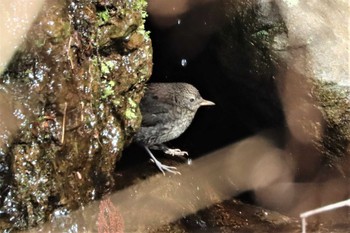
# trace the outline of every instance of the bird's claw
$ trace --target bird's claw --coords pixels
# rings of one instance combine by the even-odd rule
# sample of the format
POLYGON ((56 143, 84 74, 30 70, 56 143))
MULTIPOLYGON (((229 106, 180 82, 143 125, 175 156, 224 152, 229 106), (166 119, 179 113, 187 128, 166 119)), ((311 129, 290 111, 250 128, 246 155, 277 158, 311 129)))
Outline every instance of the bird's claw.
POLYGON ((162 170, 163 175, 165 175, 165 171, 175 174, 177 174, 181 175, 181 174, 178 170, 177 172, 177 168, 173 166, 168 166, 163 164, 159 161, 156 158, 152 153, 148 147, 146 146, 144 146, 144 147, 151 157, 151 161, 154 162, 159 169, 161 172, 162 170))
POLYGON ((165 175, 165 171, 172 173, 176 175, 177 174, 181 175, 181 174, 177 169, 175 166, 170 166, 162 164, 160 161, 151 159, 156 165, 163 174, 164 175, 165 175))
POLYGON ((164 153, 167 154, 174 156, 181 156, 188 155, 188 152, 184 151, 182 151, 179 149, 171 149, 169 148, 165 150, 164 153))

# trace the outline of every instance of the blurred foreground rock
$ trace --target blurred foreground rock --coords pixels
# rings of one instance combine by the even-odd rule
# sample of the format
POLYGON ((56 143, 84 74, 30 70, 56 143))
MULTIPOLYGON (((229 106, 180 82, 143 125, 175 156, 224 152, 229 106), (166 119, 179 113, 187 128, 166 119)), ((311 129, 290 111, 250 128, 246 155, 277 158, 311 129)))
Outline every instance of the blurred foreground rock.
POLYGON ((288 127, 291 134, 290 150, 298 158, 305 173, 299 175, 311 175, 316 174, 320 177, 326 177, 323 173, 325 169, 318 170, 320 164, 338 172, 344 177, 350 178, 350 152, 349 148, 350 134, 350 90, 349 67, 349 38, 348 29, 344 23, 349 20, 349 6, 347 1, 330 2, 326 1, 311 2, 301 1, 276 1, 288 31, 287 45, 284 51, 275 51, 285 65, 279 76, 279 90, 282 101, 288 127), (307 153, 302 153, 300 148, 306 148, 307 153), (299 151, 294 149, 299 146, 299 151))
POLYGON ((233 1, 224 0, 226 19, 228 23, 221 32, 220 42, 218 55, 232 84, 245 88, 248 101, 252 101, 261 111, 258 116, 263 120, 270 122, 279 121, 279 111, 283 110, 288 129, 289 141, 287 146, 289 151, 295 160, 296 176, 302 179, 307 179, 317 176, 322 179, 328 176, 327 170, 345 177, 350 177, 350 152, 349 148, 350 134, 350 94, 349 63, 349 37, 346 23, 349 17, 348 11, 349 7, 347 1, 338 1, 334 2, 324 1, 311 2, 307 1, 267 0, 233 1))
MULTIPOLYGON (((292 186, 273 184, 261 189, 255 190, 256 200, 262 205, 272 209, 284 210, 286 213, 297 216, 304 211, 347 199, 349 195, 350 161, 350 90, 349 67, 349 35, 346 23, 349 19, 349 6, 347 1, 319 1, 315 2, 305 1, 267 0, 234 1, 223 0, 227 23, 221 33, 218 54, 230 83, 244 89, 248 96, 246 106, 255 104, 259 114, 245 116, 248 122, 256 123, 253 119, 258 117, 260 121, 264 121, 269 125, 279 121, 279 114, 282 109, 285 118, 286 136, 283 146, 284 153, 290 159, 289 164, 295 182, 312 182, 309 184, 292 186)), ((314 217, 308 221, 320 223, 315 227, 309 227, 314 231, 323 224, 330 222, 329 231, 335 230, 336 226, 350 221, 345 209, 337 211, 314 217)), ((341 228, 338 232, 347 232, 341 228)))
MULTIPOLYGON (((139 23, 143 22, 138 10, 145 3, 137 3, 101 1, 96 4, 89 3, 53 4, 43 13, 44 23, 35 25, 33 32, 2 78, 1 100, 9 111, 3 113, 10 123, 0 125, 3 129, 1 159, 1 200, 2 228, 10 228, 14 223, 17 229, 43 222, 56 207, 52 215, 52 226, 43 226, 35 231, 105 231, 109 226, 116 231, 155 232, 233 232, 271 232, 276 231, 299 232, 299 224, 295 219, 303 211, 349 197, 349 94, 348 46, 346 2, 312 1, 253 0, 243 1, 223 0, 224 28, 209 30, 216 34, 214 47, 226 77, 204 80, 200 74, 197 79, 210 84, 211 89, 219 86, 215 102, 227 113, 235 108, 235 117, 244 121, 243 128, 249 127, 252 133, 267 127, 283 127, 287 129, 273 138, 268 138, 269 151, 242 140, 224 160, 221 150, 210 160, 194 161, 192 166, 185 166, 182 177, 147 177, 157 171, 151 163, 134 164, 130 170, 117 172, 115 179, 111 175, 122 147, 127 143, 139 124, 138 102, 151 68, 150 41, 139 23), (121 190, 115 196, 93 205, 83 211, 67 215, 67 209, 97 198, 111 187, 121 190), (266 209, 231 200, 233 196, 253 189, 255 201, 266 209), (186 176, 185 169, 196 171, 186 176), (59 15, 64 21, 51 20, 59 15), (19 127, 19 134, 12 134, 19 127), (275 209, 282 213, 268 210, 275 209)), ((310 230, 326 232, 347 232, 348 215, 345 210, 322 217, 310 222, 310 230)), ((229 128, 230 133, 237 130, 228 122, 219 120, 222 128, 229 128)), ((201 136, 211 139, 209 133, 205 131, 201 136)), ((170 165, 178 165, 173 160, 164 162, 170 165)), ((174 12, 171 1, 168 8, 174 12)), ((221 134, 213 134, 221 140, 221 134)))
POLYGON ((130 142, 132 135, 139 126, 141 117, 138 105, 144 89, 144 84, 150 76, 152 68, 152 51, 150 38, 144 28, 144 23, 146 2, 142 0, 128 1, 59 1, 54 0, 46 2, 41 12, 5 72, 1 75, 0 90, 2 105, 0 128, 0 205, 0 229, 23 229, 47 221, 53 210, 60 207, 61 211, 74 209, 107 193, 114 184, 113 174, 116 161, 120 158, 123 147, 130 142))
MULTIPOLYGON (((266 194, 271 197, 271 201, 288 201, 288 197, 294 194, 298 197, 312 199, 313 193, 304 193, 307 189, 287 181, 290 177, 285 174, 288 169, 288 159, 277 146, 278 138, 280 132, 270 131, 250 137, 195 160, 192 165, 181 164, 173 159, 162 159, 162 162, 176 166, 182 174, 181 176, 168 174, 164 176, 155 168, 151 171, 149 162, 144 162, 125 170, 119 170, 119 175, 116 179, 116 192, 103 198, 105 199, 93 203, 69 214, 59 211, 55 211, 52 221, 28 232, 154 232, 164 233, 181 232, 277 232, 293 233, 300 232, 300 223, 297 217, 293 217, 262 207, 241 202, 232 198, 245 191, 255 189, 260 190, 269 185, 274 184, 282 177, 280 185, 285 186, 285 197, 277 197, 282 194, 271 191, 266 194)), ((345 216, 343 224, 334 225, 328 222, 323 222, 322 226, 309 224, 308 229, 320 232, 348 232, 349 224, 345 216)))

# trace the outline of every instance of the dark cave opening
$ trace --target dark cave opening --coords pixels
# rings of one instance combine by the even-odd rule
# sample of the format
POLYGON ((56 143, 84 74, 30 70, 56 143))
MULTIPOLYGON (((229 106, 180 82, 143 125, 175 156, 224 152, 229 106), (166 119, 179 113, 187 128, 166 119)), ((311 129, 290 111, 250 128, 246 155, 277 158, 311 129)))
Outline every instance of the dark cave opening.
MULTIPOLYGON (((226 42, 225 35, 228 28, 232 28, 232 24, 223 13, 223 6, 221 0, 200 5, 175 18, 166 19, 151 15, 146 23, 146 28, 151 31, 151 36, 153 48, 153 73, 149 82, 187 82, 197 87, 203 97, 216 103, 217 105, 199 109, 190 127, 178 138, 166 144, 170 147, 188 151, 191 159, 192 159, 254 134, 264 129, 283 126, 284 122, 283 112, 278 99, 276 87, 273 78, 275 70, 274 68, 264 73, 259 73, 255 68, 252 61, 251 48, 246 45, 249 41, 244 38, 244 20, 235 19, 234 24, 235 28, 229 38, 234 38, 235 42, 226 42), (230 58, 223 62, 222 53, 224 46, 228 46, 225 55, 229 54, 230 58), (232 62, 232 67, 227 68, 226 62, 232 62), (163 21, 169 22, 166 26, 162 25, 163 21)), ((147 153, 140 148, 132 145, 124 151, 119 167, 132 166, 136 161, 143 162, 148 159, 147 153)))

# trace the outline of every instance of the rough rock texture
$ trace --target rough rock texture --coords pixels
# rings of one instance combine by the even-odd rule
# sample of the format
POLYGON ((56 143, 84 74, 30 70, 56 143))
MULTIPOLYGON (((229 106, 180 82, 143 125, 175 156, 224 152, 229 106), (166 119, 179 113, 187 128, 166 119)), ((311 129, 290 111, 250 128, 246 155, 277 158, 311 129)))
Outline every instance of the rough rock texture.
POLYGON ((283 45, 287 30, 283 21, 274 2, 269 2, 252 0, 246 1, 237 1, 223 0, 223 10, 225 14, 225 22, 223 27, 218 34, 217 50, 217 55, 222 66, 225 76, 221 78, 228 89, 235 93, 239 99, 231 100, 232 97, 224 98, 225 105, 235 105, 240 112, 242 120, 247 125, 244 127, 251 127, 255 132, 265 127, 273 127, 279 125, 283 122, 283 113, 277 90, 275 83, 276 65, 278 62, 278 57, 274 52, 274 48, 278 49, 283 45))
MULTIPOLYGON (((186 232, 273 232, 295 233, 301 232, 300 222, 297 217, 288 216, 277 211, 272 211, 266 208, 249 204, 230 198, 258 181, 271 183, 270 177, 266 174, 266 168, 273 160, 268 153, 269 149, 276 150, 271 143, 271 138, 257 135, 203 157, 195 161, 192 167, 185 164, 181 165, 173 159, 161 160, 168 164, 179 166, 182 176, 162 175, 157 169, 149 170, 149 163, 145 162, 126 170, 122 170, 116 181, 119 190, 105 198, 68 215, 62 212, 56 211, 53 217, 54 221, 43 225, 28 232, 145 232, 157 232, 161 233, 186 232), (254 172, 255 168, 259 170, 259 177, 244 177, 242 182, 238 182, 244 174, 241 170, 254 172), (263 149, 263 158, 254 150, 247 150, 247 148, 263 149)), ((349 222, 344 221, 344 223, 334 227, 331 222, 324 222, 321 226, 308 222, 308 232, 348 232, 349 222)), ((283 176, 284 166, 275 163, 276 167, 269 170, 275 170, 279 168, 283 176)), ((284 197, 276 198, 272 201, 278 201, 284 197)), ((273 192, 268 192, 267 196, 272 196, 273 192)), ((277 152, 274 157, 280 159, 277 152)), ((323 187, 327 189, 331 187, 323 187)))
POLYGON ((349 36, 346 24, 349 18, 349 6, 347 1, 320 1, 316 2, 302 1, 275 1, 279 9, 288 31, 287 45, 284 50, 277 52, 280 58, 286 65, 287 69, 282 72, 284 78, 280 84, 283 90, 281 94, 288 125, 290 129, 293 139, 305 144, 309 144, 314 147, 323 159, 323 163, 336 169, 344 177, 350 177, 350 154, 348 145, 350 141, 350 105, 349 52, 349 36), (294 93, 288 91, 289 83, 294 93), (294 84, 299 85, 298 90, 293 88, 294 84), (286 97, 293 94, 293 98, 286 97), (288 103, 293 101, 293 106, 288 103))
MULTIPOLYGON (((290 180, 280 179, 259 189, 254 189, 254 201, 263 206, 295 216, 304 211, 349 198, 349 145, 349 102, 348 43, 349 39, 347 26, 349 5, 345 1, 255 0, 233 0, 211 1, 190 4, 185 0, 178 5, 178 9, 185 5, 185 16, 173 10, 173 15, 161 20, 159 28, 166 27, 167 31, 159 29, 158 40, 163 42, 166 52, 155 52, 155 74, 159 80, 178 81, 178 77, 182 76, 180 81, 189 81, 202 90, 217 104, 213 109, 202 114, 193 125, 192 131, 185 134, 174 143, 182 146, 187 143, 191 157, 195 152, 202 153, 215 149, 214 143, 219 146, 260 131, 265 128, 275 127, 281 129, 280 144, 281 156, 286 156, 291 173, 290 180), (168 60, 167 54, 177 54, 168 60), (163 71, 159 68, 159 63, 166 67, 163 71), (183 57, 187 63, 182 66, 183 57)), ((345 208, 330 213, 319 215, 309 222, 316 220, 324 225, 330 223, 329 231, 335 230, 336 226, 350 222, 345 208)), ((164 11, 157 10, 157 0, 153 0, 155 14, 150 18, 155 20, 164 11)), ((271 166, 257 178, 269 177, 268 172, 273 171, 271 166)), ((249 177, 251 173, 244 171, 236 176, 249 177)), ((257 170, 263 166, 257 164, 257 170)), ((174 6, 169 4, 169 11, 174 6)), ((209 173, 211 178, 216 174, 209 173)), ((252 164, 258 161, 252 160, 252 164)))
MULTIPOLYGON (((254 143, 241 152, 252 152, 257 158, 273 155, 285 162, 286 168, 277 163, 272 166, 271 160, 251 159, 247 164, 251 166, 251 170, 245 169, 241 161, 235 161, 235 169, 222 169, 230 160, 223 160, 220 150, 214 160, 220 164, 207 162, 203 164, 193 160, 193 165, 184 168, 194 172, 202 170, 211 171, 201 174, 196 181, 191 176, 182 182, 176 180, 182 178, 167 177, 144 179, 158 171, 149 163, 141 162, 127 171, 118 171, 117 188, 123 190, 113 199, 103 201, 74 215, 66 215, 66 208, 99 196, 102 190, 106 190, 108 179, 99 170, 85 165, 87 159, 108 163, 104 171, 109 172, 115 159, 107 156, 101 144, 109 145, 116 120, 107 121, 111 109, 120 109, 112 116, 128 116, 129 120, 134 118, 135 111, 115 107, 121 105, 137 108, 137 96, 130 99, 113 96, 119 92, 127 95, 142 89, 138 84, 129 88, 110 72, 114 59, 108 60, 115 47, 122 58, 121 70, 128 74, 128 55, 135 52, 133 45, 140 43, 143 33, 135 33, 135 27, 117 27, 124 29, 107 31, 119 24, 112 17, 118 8, 103 0, 85 12, 96 11, 100 20, 96 19, 99 30, 85 34, 87 17, 79 18, 77 36, 63 42, 72 50, 85 56, 64 56, 68 69, 59 69, 63 75, 68 70, 67 80, 60 84, 68 88, 54 88, 56 95, 46 94, 55 83, 47 81, 37 90, 44 95, 35 94, 36 83, 41 84, 40 74, 48 72, 40 68, 35 79, 28 77, 32 84, 11 81, 11 66, 5 77, 1 95, 5 106, 10 102, 6 91, 16 91, 23 96, 31 96, 20 100, 26 109, 36 102, 42 103, 32 117, 41 119, 38 123, 24 122, 22 130, 34 125, 32 132, 23 131, 15 144, 3 139, 11 147, 10 154, 21 153, 25 156, 3 156, 1 171, 3 183, 10 179, 10 188, 2 187, 2 202, 11 204, 1 212, 16 217, 21 221, 27 219, 36 220, 31 209, 42 211, 37 216, 45 216, 52 209, 45 207, 46 200, 64 206, 53 213, 53 226, 38 228, 39 230, 94 231, 110 229, 135 229, 141 232, 193 232, 197 231, 238 232, 272 232, 276 229, 287 232, 299 232, 299 222, 293 220, 303 211, 341 200, 349 197, 349 181, 341 177, 349 177, 349 99, 347 59, 348 50, 346 28, 346 1, 250 0, 221 0, 220 16, 225 15, 221 26, 211 25, 210 18, 200 18, 185 31, 180 31, 181 25, 189 26, 191 6, 200 8, 211 0, 191 4, 186 1, 166 1, 167 9, 155 3, 162 17, 160 24, 164 26, 167 22, 165 12, 172 12, 172 25, 178 25, 179 30, 172 35, 175 41, 184 38, 187 48, 182 42, 176 45, 164 43, 168 52, 160 60, 178 52, 177 65, 171 75, 157 74, 162 80, 173 81, 171 77, 178 76, 196 63, 199 68, 195 74, 185 74, 186 81, 196 75, 197 83, 207 83, 207 93, 214 89, 214 100, 221 111, 207 122, 216 123, 230 134, 243 130, 240 136, 255 133, 266 127, 279 127, 287 129, 271 140, 274 146, 271 154, 263 151, 254 143), (270 181, 259 185, 245 188, 254 191, 253 202, 271 210, 231 201, 224 201, 214 194, 223 191, 226 200, 244 190, 247 178, 256 181, 270 181), (65 181, 63 196, 56 195, 61 186, 52 186, 43 178, 38 182, 26 182, 23 173, 16 173, 17 177, 8 172, 13 163, 26 174, 36 174, 37 180, 44 175, 58 172, 60 179, 65 181), (87 132, 92 127, 76 128, 84 131, 87 138, 73 133, 77 121, 91 115, 96 117, 89 121, 102 122, 97 131, 87 132), (30 189, 23 189, 20 194, 29 201, 17 205, 19 185, 30 183, 32 190, 40 190, 48 184, 49 193, 43 192, 40 200, 28 195, 30 189), (206 68, 216 62, 212 55, 204 65, 201 59, 205 49, 215 50, 221 66, 206 76, 206 68), (73 159, 82 166, 72 167, 72 172, 67 175, 56 166, 73 159), (81 88, 75 88, 69 70, 75 70, 78 78, 86 77, 86 84, 81 88), (212 198, 215 203, 208 207, 195 208, 194 203, 204 203, 199 194, 212 198), (88 152, 89 157, 76 156, 79 151, 86 151, 87 139, 94 144, 88 152), (60 144, 64 114, 67 118, 64 143, 60 144), (158 223, 153 228, 139 222, 145 219, 158 223), (88 75, 84 76, 83 70, 98 77, 98 84, 88 75), (56 108, 51 106, 51 96, 58 99, 56 108), (25 210, 25 216, 15 216, 17 209, 25 210), (34 140, 31 147, 27 146, 33 135, 42 135, 34 140), (31 165, 25 161, 31 158, 41 158, 31 165), (66 145, 68 139, 77 142, 75 147, 66 145), (37 170, 38 162, 45 165, 46 170, 37 170), (87 192, 94 182, 102 185, 87 192), (83 90, 93 93, 92 102, 83 90), (199 182, 208 182, 212 178, 215 182, 205 186, 199 182), (140 182, 146 191, 132 185, 140 182), (228 175, 221 175, 222 170, 233 171, 228 175), (70 99, 74 104, 65 106, 66 99, 70 99), (42 149, 47 143, 52 152, 42 149), (146 210, 143 218, 134 217, 146 210), (19 164, 37 167, 31 170, 19 164), (189 17, 176 17, 189 12, 189 17), (198 50, 189 56, 186 51, 198 50), (173 201, 170 196, 175 196, 180 202, 173 201), (89 69, 92 61, 98 65, 89 69), (69 89, 80 90, 78 95, 69 89), (82 112, 78 109, 88 109, 89 113, 82 112), (279 176, 275 178, 270 175, 277 172, 279 176), (44 208, 40 209, 38 203, 44 203, 44 208), (165 219, 165 214, 170 214, 172 218, 165 219), (46 112, 55 112, 54 118, 46 112), (183 209, 192 209, 191 215, 183 209), (84 43, 79 44, 80 38, 85 39, 84 43), (221 186, 238 190, 226 190, 221 186), (76 192, 68 195, 68 189, 76 192), (56 140, 48 140, 45 135, 56 140), (15 213, 9 212, 13 206, 15 213), (237 125, 231 123, 240 120, 237 125), (150 180, 156 181, 150 186, 150 180), (277 210, 283 214, 270 211, 277 210)), ((348 232, 349 220, 347 209, 309 219, 308 231, 337 232, 348 232)), ((197 127, 198 137, 187 136, 195 149, 191 153, 211 145, 213 136, 223 142, 223 132, 197 127)), ((21 110, 13 121, 21 123, 21 110)), ((51 34, 60 33, 65 34, 63 30, 49 30, 51 34)), ((164 161, 170 165, 178 165, 174 160, 164 161)), ((9 123, 8 133, 17 128, 9 123)), ((70 7, 80 13, 85 8, 70 7)), ((17 109, 22 109, 22 105, 15 101, 17 109)), ((128 13, 124 18, 135 20, 128 13)), ((206 15, 203 9, 198 16, 206 15)), ((165 63, 167 71, 172 67, 165 63)), ((135 128, 131 122, 131 133, 135 128)), ((236 158, 234 151, 230 156, 236 158)), ((123 122, 121 128, 127 128, 123 122)), ((44 42, 37 41, 38 46, 44 42)))
MULTIPOLYGON (((297 183, 289 187, 274 185, 256 191, 256 198, 263 205, 273 209, 285 209, 289 214, 298 215, 303 211, 349 198, 350 156, 349 150, 350 134, 350 101, 349 56, 349 39, 347 26, 349 5, 346 1, 315 1, 271 0, 234 1, 224 0, 226 16, 229 23, 221 33, 222 48, 218 54, 229 78, 238 85, 244 88, 256 105, 264 114, 260 113, 258 117, 265 114, 273 120, 277 120, 278 113, 282 108, 285 118, 286 138, 283 151, 289 156, 295 182, 315 182, 315 187, 297 183), (276 105, 276 100, 280 100, 280 105, 276 105), (271 200, 282 200, 276 202, 271 200)), ((341 211, 317 218, 322 223, 332 220, 334 225, 348 222, 348 216, 341 211)))
POLYGON ((252 0, 248 1, 228 1, 224 1, 226 17, 229 23, 222 32, 222 49, 218 51, 223 65, 234 82, 246 89, 248 95, 256 99, 256 106, 272 119, 277 120, 278 112, 283 109, 290 136, 290 151, 295 157, 297 161, 298 177, 311 177, 316 175, 320 165, 326 165, 345 177, 350 177, 349 164, 349 150, 348 146, 350 139, 349 108, 349 85, 350 87, 348 64, 348 32, 343 22, 348 16, 347 12, 348 6, 346 1, 331 2, 327 1, 315 2, 277 0, 273 1, 252 0), (282 107, 277 104, 280 97, 282 107), (309 152, 301 155, 302 150, 309 152))
POLYGON ((62 211, 73 209, 106 193, 114 184, 113 174, 116 161, 120 158, 123 147, 130 141, 133 134, 140 124, 140 113, 138 104, 143 92, 144 84, 150 76, 152 68, 152 51, 150 39, 143 26, 144 22, 146 2, 142 0, 128 1, 59 1, 53 0, 47 2, 15 56, 1 77, 0 94, 4 109, 1 119, 5 119, 7 113, 9 118, 0 123, 1 132, 0 165, 0 188, 1 220, 0 229, 21 229, 41 223, 48 219, 54 209, 60 207, 62 211))

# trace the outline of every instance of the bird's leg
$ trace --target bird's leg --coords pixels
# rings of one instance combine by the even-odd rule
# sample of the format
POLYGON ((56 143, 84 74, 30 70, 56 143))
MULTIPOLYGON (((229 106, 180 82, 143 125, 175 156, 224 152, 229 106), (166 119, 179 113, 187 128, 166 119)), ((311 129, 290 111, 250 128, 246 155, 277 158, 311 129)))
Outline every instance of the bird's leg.
POLYGON ((176 148, 173 149, 169 148, 168 149, 164 151, 164 153, 174 156, 181 156, 188 155, 188 152, 186 151, 181 151, 180 149, 176 148))
POLYGON ((188 155, 188 152, 184 151, 182 151, 179 149, 173 149, 168 147, 164 144, 155 144, 157 145, 153 145, 149 148, 156 150, 161 150, 166 154, 168 154, 174 156, 181 156, 188 155))
POLYGON ((147 146, 144 146, 146 150, 151 157, 152 160, 163 174, 164 175, 165 175, 165 171, 167 171, 174 174, 181 174, 178 170, 177 172, 177 168, 173 166, 169 166, 162 164, 159 160, 158 161, 147 146))

